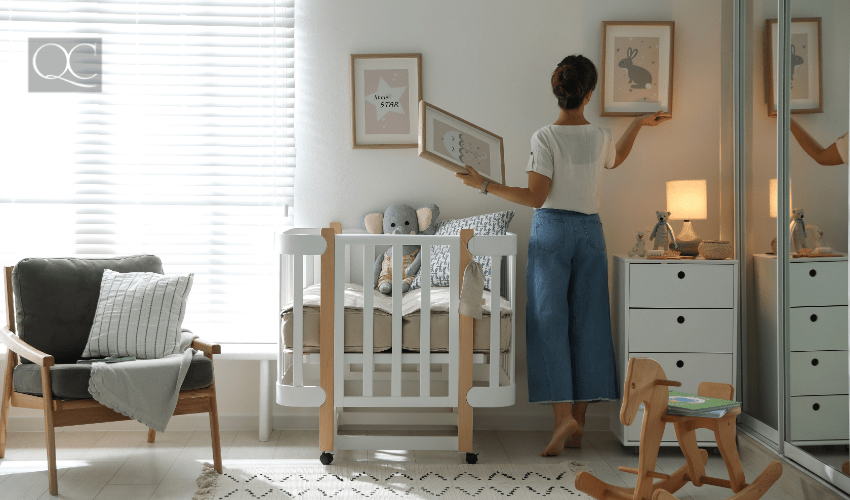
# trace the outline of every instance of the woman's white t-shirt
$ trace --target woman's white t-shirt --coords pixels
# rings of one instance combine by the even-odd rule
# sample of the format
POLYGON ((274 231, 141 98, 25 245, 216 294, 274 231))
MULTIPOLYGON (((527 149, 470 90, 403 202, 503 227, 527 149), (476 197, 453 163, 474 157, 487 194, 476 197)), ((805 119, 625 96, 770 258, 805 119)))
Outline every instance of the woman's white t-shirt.
POLYGON ((526 171, 533 171, 550 178, 552 182, 548 196, 541 208, 569 210, 589 214, 599 213, 603 168, 612 168, 616 160, 616 148, 609 127, 589 125, 547 125, 536 132, 531 138, 531 153, 526 171))

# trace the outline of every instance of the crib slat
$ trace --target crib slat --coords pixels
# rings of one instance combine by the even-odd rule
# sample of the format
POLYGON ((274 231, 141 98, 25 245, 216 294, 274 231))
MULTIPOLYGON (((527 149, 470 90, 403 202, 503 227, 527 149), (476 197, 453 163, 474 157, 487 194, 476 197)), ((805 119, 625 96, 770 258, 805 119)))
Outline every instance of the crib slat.
POLYGON ((449 315, 449 398, 456 401, 458 397, 458 389, 457 385, 458 377, 459 353, 459 294, 458 283, 464 270, 457 271, 460 267, 460 254, 459 239, 455 239, 450 246, 449 315))
POLYGON ((339 406, 344 396, 344 376, 345 372, 344 353, 344 295, 345 291, 344 280, 344 273, 337 272, 343 268, 345 261, 344 256, 347 250, 347 245, 341 241, 335 242, 333 291, 334 295, 334 340, 333 345, 334 359, 333 363, 334 393, 335 406, 339 406))
POLYGON ((420 386, 419 393, 420 397, 430 397, 430 295, 431 281, 430 277, 431 245, 422 245, 421 250, 421 295, 420 314, 421 318, 420 329, 420 386))
POLYGON ((364 397, 371 397, 373 394, 373 372, 374 368, 373 357, 374 335, 374 327, 373 323, 374 315, 373 302, 374 298, 373 293, 374 277, 375 245, 364 245, 363 252, 363 283, 364 297, 363 320, 363 389, 362 393, 364 397))
POLYGON ((393 244, 392 273, 392 299, 393 305, 392 328, 391 397, 401 397, 401 365, 402 343, 402 281, 404 269, 403 264, 403 246, 398 244, 393 244))
POLYGON ((517 323, 516 306, 516 259, 516 255, 509 255, 508 260, 509 270, 508 275, 510 295, 509 298, 511 305, 512 316, 511 317, 511 335, 510 354, 509 358, 510 362, 510 368, 509 377, 512 384, 516 382, 515 376, 516 354, 516 321, 517 323))
MULTIPOLYGON (((298 286, 304 281, 303 272, 303 267, 299 265, 294 266, 293 315, 293 375, 293 386, 298 387, 303 387, 303 286, 298 286)), ((294 257, 303 263, 299 255, 294 257)))
POLYGON ((490 291, 490 346, 489 387, 499 387, 500 331, 501 324, 500 319, 500 296, 499 292, 501 289, 501 258, 495 255, 492 259, 490 291))

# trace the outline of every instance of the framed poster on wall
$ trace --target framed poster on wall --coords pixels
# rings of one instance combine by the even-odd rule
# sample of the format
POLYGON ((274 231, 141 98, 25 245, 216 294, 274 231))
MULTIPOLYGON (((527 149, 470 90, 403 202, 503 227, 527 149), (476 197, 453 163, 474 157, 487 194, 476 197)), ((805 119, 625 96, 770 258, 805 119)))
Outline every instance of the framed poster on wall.
MULTIPOLYGON (((823 113, 822 57, 821 52, 821 17, 817 18, 793 18, 791 24, 791 86, 790 101, 791 113, 823 113)), ((777 116, 777 91, 774 76, 776 69, 776 59, 778 51, 777 19, 767 19, 765 25, 764 66, 765 92, 769 116, 777 116)))
POLYGON ((418 103, 422 98, 421 69, 421 54, 351 54, 352 148, 417 148, 418 103))
POLYGON ((471 166, 487 180, 493 183, 503 184, 505 177, 504 150, 502 138, 474 124, 428 103, 421 101, 419 105, 419 156, 457 173, 468 173, 467 165, 471 166))
POLYGON ((674 21, 603 21, 602 26, 602 43, 601 116, 636 116, 663 111, 672 115, 673 99, 674 21))

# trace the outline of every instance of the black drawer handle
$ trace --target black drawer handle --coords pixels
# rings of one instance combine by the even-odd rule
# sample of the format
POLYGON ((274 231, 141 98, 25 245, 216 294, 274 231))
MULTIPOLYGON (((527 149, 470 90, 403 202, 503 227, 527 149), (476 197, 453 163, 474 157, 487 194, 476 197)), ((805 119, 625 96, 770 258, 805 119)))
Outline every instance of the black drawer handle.
POLYGON ((819 364, 819 360, 816 358, 815 358, 811 360, 812 367, 813 366, 817 366, 819 364))
POLYGON ((684 362, 682 360, 678 360, 676 363, 676 365, 678 368, 682 368, 684 366, 684 362))
POLYGON ((677 318, 677 322, 680 324, 684 323, 685 322, 685 318, 682 316, 678 316, 677 318))
POLYGON ((684 271, 679 271, 677 275, 679 279, 683 279, 685 276, 685 275, 684 271))
POLYGON ((811 322, 816 322, 818 318, 818 316, 816 314, 812 314, 810 317, 811 322))
POLYGON ((817 273, 818 272, 814 269, 812 269, 809 271, 809 275, 812 277, 815 277, 817 273))
POLYGON ((820 405, 818 403, 814 403, 812 407, 814 411, 818 411, 820 409, 820 405))

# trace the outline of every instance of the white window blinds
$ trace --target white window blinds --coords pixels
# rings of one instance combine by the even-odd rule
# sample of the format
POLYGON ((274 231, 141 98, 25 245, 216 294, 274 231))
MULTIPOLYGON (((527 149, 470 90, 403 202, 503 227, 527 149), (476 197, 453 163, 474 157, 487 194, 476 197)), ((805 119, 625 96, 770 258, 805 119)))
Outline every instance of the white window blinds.
POLYGON ((0 0, 0 93, 4 101, 0 117, 0 261, 8 266, 25 257, 69 256, 90 257, 150 253, 161 257, 166 274, 196 273, 184 325, 205 338, 222 342, 275 342, 277 324, 277 294, 273 232, 287 226, 291 217, 295 160, 294 125, 294 0, 150 0, 68 1, 0 0), (102 93, 28 93, 28 38, 102 38, 102 93))

